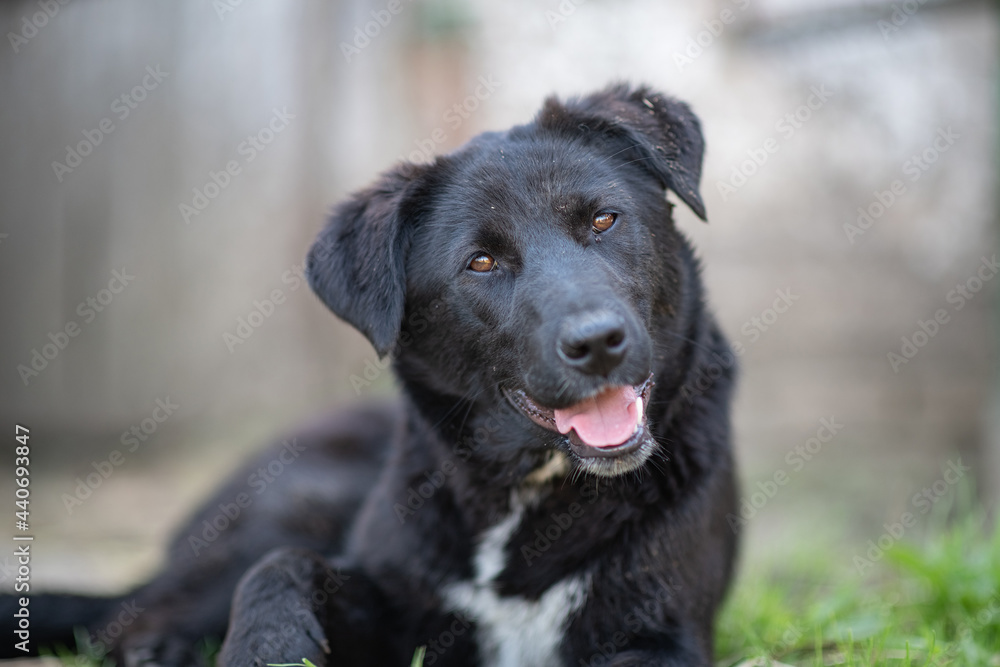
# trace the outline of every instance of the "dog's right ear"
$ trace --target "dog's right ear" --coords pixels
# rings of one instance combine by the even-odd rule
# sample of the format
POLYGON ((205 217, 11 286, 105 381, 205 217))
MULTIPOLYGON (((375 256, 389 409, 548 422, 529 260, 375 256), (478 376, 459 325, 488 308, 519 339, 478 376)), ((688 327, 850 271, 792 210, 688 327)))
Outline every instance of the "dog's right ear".
POLYGON ((381 357, 388 354, 397 340, 403 319, 406 281, 405 262, 416 212, 407 196, 427 166, 404 163, 382 175, 374 185, 353 195, 336 208, 308 254, 306 274, 312 289, 331 310, 366 336, 381 357))
POLYGON ((663 187, 673 191, 701 220, 706 220, 705 206, 699 191, 704 145, 704 140, 698 119, 686 104, 645 87, 633 88, 626 84, 617 84, 585 97, 572 99, 564 103, 555 98, 548 99, 538 117, 540 125, 574 136, 593 139, 601 137, 617 142, 614 153, 624 161, 635 163, 658 179, 663 187))

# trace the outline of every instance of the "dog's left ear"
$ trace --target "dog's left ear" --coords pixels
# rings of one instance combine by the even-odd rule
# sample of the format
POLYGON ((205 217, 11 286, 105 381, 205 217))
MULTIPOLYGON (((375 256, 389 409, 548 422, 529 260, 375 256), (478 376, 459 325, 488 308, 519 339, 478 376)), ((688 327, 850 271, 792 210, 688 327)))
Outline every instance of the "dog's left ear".
POLYGON ((588 138, 603 137, 612 141, 611 148, 627 161, 634 161, 658 179, 663 187, 674 191, 700 219, 706 220, 705 206, 699 192, 704 143, 699 120, 686 104, 644 87, 633 89, 623 83, 585 97, 569 100, 564 104, 555 99, 547 100, 539 117, 540 124, 565 132, 590 134, 588 138))
POLYGON ((409 194, 427 167, 403 162, 385 174, 372 186, 355 194, 336 208, 308 254, 306 274, 312 289, 331 310, 366 336, 381 357, 388 354, 398 338, 404 313, 406 280, 405 261, 417 212, 409 194))

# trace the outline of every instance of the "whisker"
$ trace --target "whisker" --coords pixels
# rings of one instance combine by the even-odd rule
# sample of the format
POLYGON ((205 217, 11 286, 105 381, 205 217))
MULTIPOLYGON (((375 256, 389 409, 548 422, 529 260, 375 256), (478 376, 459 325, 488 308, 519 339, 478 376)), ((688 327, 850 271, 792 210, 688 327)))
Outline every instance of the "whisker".
POLYGON ((660 332, 674 337, 686 342, 690 343, 703 350, 710 353, 715 351, 701 343, 690 338, 674 332, 668 330, 664 330, 660 332))

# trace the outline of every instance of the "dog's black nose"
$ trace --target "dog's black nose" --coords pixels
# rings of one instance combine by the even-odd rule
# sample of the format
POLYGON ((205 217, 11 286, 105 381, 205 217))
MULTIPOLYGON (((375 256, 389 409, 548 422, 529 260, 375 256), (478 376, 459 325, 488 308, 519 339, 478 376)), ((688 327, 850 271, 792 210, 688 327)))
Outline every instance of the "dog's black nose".
POLYGON ((624 323, 621 317, 609 311, 597 311, 575 317, 565 324, 557 344, 558 353, 564 362, 582 372, 593 375, 607 375, 623 361, 628 345, 624 323))

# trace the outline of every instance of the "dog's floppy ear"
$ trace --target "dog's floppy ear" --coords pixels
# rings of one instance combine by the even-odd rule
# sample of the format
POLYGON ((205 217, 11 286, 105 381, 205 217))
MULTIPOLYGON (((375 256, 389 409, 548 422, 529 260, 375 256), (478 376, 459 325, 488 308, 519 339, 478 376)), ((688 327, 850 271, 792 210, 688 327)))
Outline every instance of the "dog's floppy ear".
POLYGON ((389 354, 398 337, 403 317, 406 282, 405 261, 413 226, 413 207, 407 205, 409 192, 426 167, 404 163, 382 175, 374 185, 353 195, 334 210, 327 224, 314 243, 308 255, 306 273, 312 289, 331 310, 366 336, 381 357, 389 354))
POLYGON ((702 220, 706 220, 705 207, 699 192, 704 143, 699 121, 687 105, 645 87, 633 89, 624 84, 617 84, 597 93, 562 104, 554 99, 548 99, 538 119, 541 125, 577 133, 595 133, 628 145, 618 153, 626 161, 633 161, 642 166, 658 179, 663 187, 674 191, 702 220))

